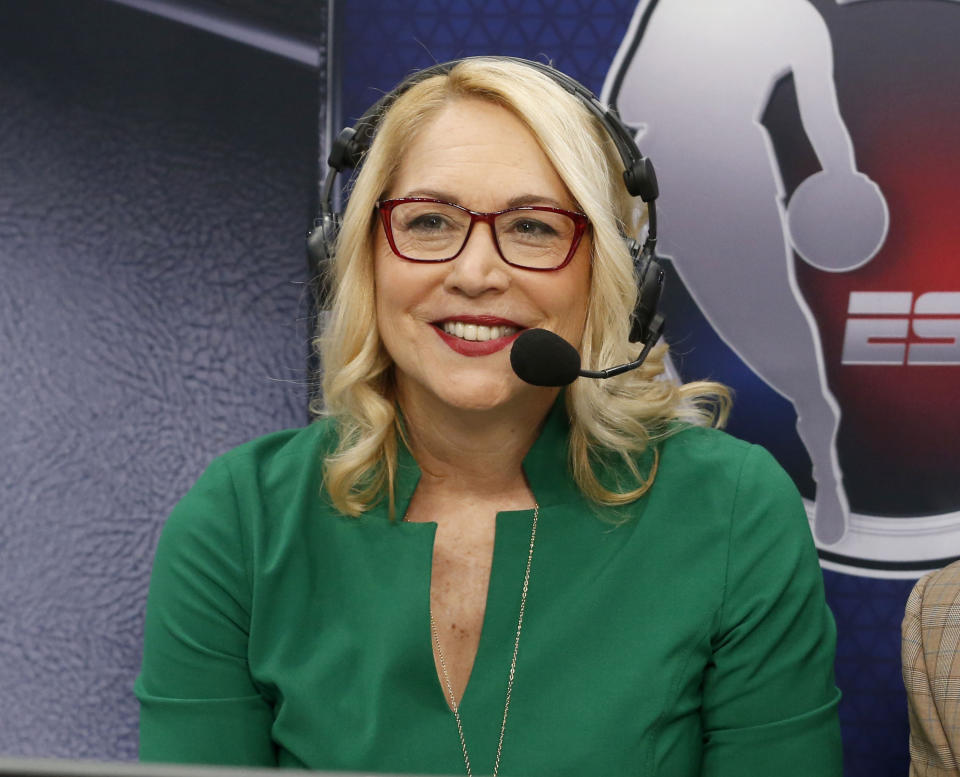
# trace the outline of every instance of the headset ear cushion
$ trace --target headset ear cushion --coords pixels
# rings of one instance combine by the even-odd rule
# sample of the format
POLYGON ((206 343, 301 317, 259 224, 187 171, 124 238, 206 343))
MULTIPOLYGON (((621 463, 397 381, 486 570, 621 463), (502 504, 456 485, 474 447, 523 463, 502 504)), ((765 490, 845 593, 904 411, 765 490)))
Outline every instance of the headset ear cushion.
POLYGON ((314 293, 321 305, 327 305, 329 295, 331 265, 341 224, 341 215, 336 213, 327 213, 319 217, 316 221, 313 229, 307 234, 307 248, 310 261, 310 276, 314 285, 314 293))
POLYGON ((632 196, 638 196, 646 203, 656 200, 659 195, 659 189, 657 177, 652 163, 649 158, 641 157, 623 172, 623 176, 626 187, 632 196))
POLYGON ((656 316, 664 282, 664 272, 657 261, 652 251, 645 247, 635 261, 635 266, 637 270, 638 292, 636 305, 631 316, 631 329, 629 337, 630 342, 645 342, 649 336, 651 324, 656 316))
POLYGON ((341 224, 340 214, 334 213, 326 213, 317 219, 314 227, 307 236, 307 246, 309 254, 314 264, 314 271, 323 271, 328 263, 332 260, 341 224))

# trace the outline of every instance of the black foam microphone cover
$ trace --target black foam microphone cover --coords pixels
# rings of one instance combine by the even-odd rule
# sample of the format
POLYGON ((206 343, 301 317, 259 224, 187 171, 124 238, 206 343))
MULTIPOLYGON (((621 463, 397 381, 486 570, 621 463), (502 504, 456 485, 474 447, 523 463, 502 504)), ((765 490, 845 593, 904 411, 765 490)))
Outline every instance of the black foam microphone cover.
POLYGON ((535 328, 523 331, 513 344, 510 355, 511 366, 516 374, 527 383, 538 386, 557 387, 568 385, 578 377, 581 363, 578 351, 568 342, 558 335, 548 330, 535 328))

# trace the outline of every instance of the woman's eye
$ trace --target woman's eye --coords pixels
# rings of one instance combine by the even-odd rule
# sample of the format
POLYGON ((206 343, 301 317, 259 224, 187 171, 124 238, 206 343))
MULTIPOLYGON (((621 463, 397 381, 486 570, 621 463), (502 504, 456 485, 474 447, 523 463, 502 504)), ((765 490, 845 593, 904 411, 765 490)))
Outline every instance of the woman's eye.
POLYGON ((514 231, 520 234, 535 236, 549 236, 557 233, 550 225, 540 221, 529 219, 517 221, 513 227, 514 231))
POLYGON ((448 222, 442 215, 436 214, 423 214, 409 221, 406 229, 424 232, 434 232, 443 230, 448 226, 448 222))

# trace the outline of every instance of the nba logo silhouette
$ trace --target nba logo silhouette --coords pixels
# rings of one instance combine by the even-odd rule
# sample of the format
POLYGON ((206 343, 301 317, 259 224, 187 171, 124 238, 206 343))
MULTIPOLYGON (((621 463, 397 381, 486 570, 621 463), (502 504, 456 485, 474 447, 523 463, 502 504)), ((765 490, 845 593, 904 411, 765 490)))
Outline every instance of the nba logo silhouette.
MULTIPOLYGON (((753 440, 773 448, 778 436, 795 435, 810 464, 806 473, 784 462, 801 486, 824 567, 870 576, 911 577, 960 555, 960 426, 952 395, 960 384, 960 271, 952 249, 960 238, 959 220, 943 203, 960 201, 958 153, 927 160, 933 173, 911 164, 954 135, 960 123, 960 91, 954 78, 932 81, 926 72, 906 80, 902 60, 884 65, 885 38, 894 28, 872 23, 891 6, 862 0, 818 4, 859 35, 878 34, 874 57, 847 57, 844 62, 854 87, 839 100, 831 30, 817 6, 805 0, 641 0, 607 77, 602 95, 637 132, 638 146, 654 161, 660 180, 660 253, 671 262, 682 289, 725 347, 720 355, 746 366, 773 397, 785 397, 793 411, 753 440), (795 164, 763 123, 774 93, 785 77, 792 77, 797 122, 817 165, 795 177, 795 164), (939 83, 925 97, 935 112, 947 89, 953 110, 933 124, 921 109, 878 121, 877 106, 896 104, 898 88, 916 104, 916 84, 939 83), (908 197, 920 178, 936 186, 936 196, 908 197), (788 190, 784 180, 799 178, 788 190)), ((939 0, 910 22, 935 35, 945 24, 960 36, 960 2, 939 0)), ((677 352, 698 348, 696 335, 675 319, 668 323, 668 337, 677 352)), ((960 72, 959 47, 944 45, 933 63, 951 74, 960 72)))

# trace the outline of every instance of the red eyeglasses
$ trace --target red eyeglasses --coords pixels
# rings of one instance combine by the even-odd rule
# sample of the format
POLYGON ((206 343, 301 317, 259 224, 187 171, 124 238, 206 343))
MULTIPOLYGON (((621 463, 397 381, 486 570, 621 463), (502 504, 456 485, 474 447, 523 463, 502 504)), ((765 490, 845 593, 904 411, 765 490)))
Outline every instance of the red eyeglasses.
POLYGON ((521 206, 490 213, 476 212, 456 204, 428 198, 410 197, 376 202, 388 243, 397 257, 414 262, 436 263, 451 261, 461 253, 477 220, 490 225, 494 243, 502 260, 511 266, 538 271, 551 271, 561 269, 571 261, 589 224, 587 217, 582 213, 544 206, 521 206))

